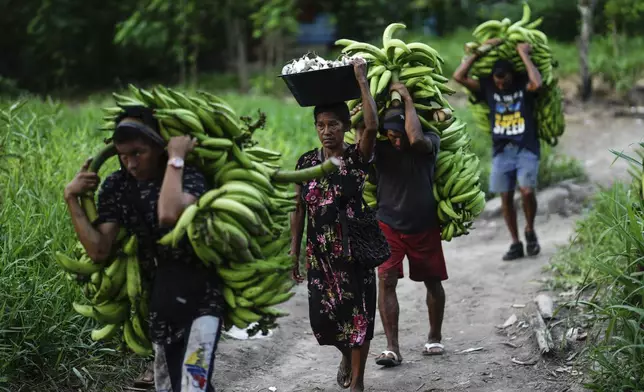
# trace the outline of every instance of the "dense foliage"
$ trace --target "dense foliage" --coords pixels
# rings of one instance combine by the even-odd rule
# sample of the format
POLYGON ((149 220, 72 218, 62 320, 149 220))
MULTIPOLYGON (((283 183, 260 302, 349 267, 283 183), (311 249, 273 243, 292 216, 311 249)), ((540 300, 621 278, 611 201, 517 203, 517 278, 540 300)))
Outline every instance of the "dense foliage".
MULTIPOLYGON (((403 4, 383 0, 350 2, 334 0, 315 1, 276 0, 265 2, 254 0, 183 0, 172 2, 165 0, 84 1, 62 0, 54 2, 50 0, 1 0, 0 5, 4 11, 0 16, 2 59, 0 63, 0 91, 11 92, 17 87, 38 92, 66 89, 94 89, 117 85, 123 86, 126 82, 151 80, 167 82, 194 80, 198 72, 234 70, 238 68, 239 46, 249 62, 261 61, 269 49, 276 46, 284 50, 290 48, 297 33, 298 21, 303 21, 304 15, 329 12, 336 22, 337 36, 363 40, 376 39, 386 24, 399 19, 418 31, 433 17, 438 34, 451 33, 462 27, 468 28, 484 20, 502 15, 514 18, 521 13, 521 1, 472 0, 468 1, 417 0, 403 4)), ((639 21, 643 0, 599 0, 596 7, 595 31, 600 34, 614 30, 621 37, 641 33, 644 25, 639 21)), ((575 1, 531 0, 535 15, 544 17, 543 31, 554 40, 573 42, 578 33, 578 12, 575 1)))
POLYGON ((618 184, 596 195, 592 207, 587 216, 578 222, 572 246, 561 250, 554 260, 552 265, 557 283, 564 287, 577 289, 582 299, 577 303, 591 315, 591 324, 594 328, 588 352, 582 359, 591 371, 587 384, 592 390, 609 392, 616 391, 639 391, 644 389, 644 291, 644 197, 643 191, 644 167, 642 161, 643 153, 639 159, 621 155, 632 162, 631 173, 634 177, 632 185, 618 184))

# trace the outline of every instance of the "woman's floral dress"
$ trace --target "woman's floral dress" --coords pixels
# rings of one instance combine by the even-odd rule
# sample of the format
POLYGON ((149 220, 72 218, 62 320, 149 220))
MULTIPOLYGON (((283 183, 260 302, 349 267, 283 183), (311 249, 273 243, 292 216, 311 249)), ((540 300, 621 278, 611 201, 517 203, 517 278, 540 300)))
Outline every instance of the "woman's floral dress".
MULTIPOLYGON (((369 167, 356 145, 349 145, 341 159, 340 170, 324 178, 303 183, 301 194, 307 209, 308 226, 306 251, 310 321, 314 334, 320 345, 330 345, 338 347, 358 347, 373 337, 375 310, 376 312, 376 282, 374 269, 364 270, 351 258, 344 255, 341 225, 339 217, 341 208, 346 204, 346 213, 349 218, 360 209, 365 178, 369 167)), ((304 154, 299 158, 296 168, 301 169, 317 165, 322 162, 319 149, 315 149, 304 154)))

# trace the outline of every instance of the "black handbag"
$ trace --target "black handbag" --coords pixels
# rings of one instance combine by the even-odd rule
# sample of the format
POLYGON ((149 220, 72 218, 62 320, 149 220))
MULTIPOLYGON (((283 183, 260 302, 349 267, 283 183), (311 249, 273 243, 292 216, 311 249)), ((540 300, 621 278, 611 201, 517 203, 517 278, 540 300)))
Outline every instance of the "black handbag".
MULTIPOLYGON (((360 210, 356 211, 352 217, 348 217, 346 203, 337 203, 339 211, 342 233, 343 247, 344 255, 352 258, 365 269, 372 269, 384 263, 391 255, 391 251, 388 243, 378 224, 375 210, 370 208, 361 195, 361 201, 360 210)), ((321 161, 325 160, 321 149, 319 153, 321 161)), ((337 173, 331 174, 331 179, 338 176, 337 173)))
POLYGON ((343 246, 345 250, 345 254, 348 254, 350 248, 350 256, 365 269, 372 269, 384 263, 391 255, 391 251, 388 243, 378 224, 375 210, 369 207, 362 197, 362 207, 361 211, 357 211, 353 217, 349 218, 346 213, 346 209, 341 210, 340 216, 343 234, 343 246))

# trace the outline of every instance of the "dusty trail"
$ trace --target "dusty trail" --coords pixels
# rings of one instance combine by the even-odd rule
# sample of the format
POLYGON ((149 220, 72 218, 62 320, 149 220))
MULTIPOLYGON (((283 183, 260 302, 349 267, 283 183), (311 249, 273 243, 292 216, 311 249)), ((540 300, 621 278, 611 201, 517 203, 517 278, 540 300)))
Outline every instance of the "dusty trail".
MULTIPOLYGON (((538 217, 536 226, 542 245, 542 252, 538 257, 505 263, 499 258, 508 246, 508 236, 502 220, 481 221, 471 235, 444 244, 450 278, 444 285, 447 297, 443 337, 447 352, 444 356, 422 357, 421 352, 428 330, 424 287, 407 279, 399 281, 398 295, 401 309, 400 322, 400 336, 403 364, 397 368, 383 369, 376 365, 373 358, 387 345, 378 315, 376 323, 376 335, 372 343, 366 374, 366 391, 479 391, 483 392, 520 391, 567 391, 572 381, 553 374, 552 370, 560 365, 557 360, 544 362, 538 354, 529 328, 514 328, 507 332, 501 332, 496 327, 514 313, 521 320, 533 310, 532 299, 541 288, 542 270, 559 245, 565 245, 572 233, 575 218, 544 214, 538 217), (537 363, 533 366, 517 365, 511 359, 537 363), (476 352, 458 353, 469 348, 483 348, 476 352), (524 308, 512 308, 516 304, 528 305, 524 308)), ((282 321, 282 326, 270 338, 247 341, 227 340, 220 345, 216 363, 216 390, 226 392, 259 391, 299 391, 340 391, 334 380, 340 356, 334 348, 318 346, 310 331, 306 286, 300 285, 294 298, 283 307, 292 314, 282 321)), ((563 150, 585 162, 592 181, 607 185, 623 175, 624 165, 609 166, 613 158, 607 148, 625 149, 632 143, 642 140, 644 127, 634 120, 620 120, 616 122, 594 117, 585 111, 570 117, 568 132, 562 141, 563 150)))

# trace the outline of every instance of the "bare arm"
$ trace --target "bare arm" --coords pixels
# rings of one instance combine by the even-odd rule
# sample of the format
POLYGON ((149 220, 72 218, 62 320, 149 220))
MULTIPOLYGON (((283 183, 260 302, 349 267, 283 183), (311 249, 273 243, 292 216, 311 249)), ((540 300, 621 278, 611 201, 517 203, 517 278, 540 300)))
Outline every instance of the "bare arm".
POLYGON ((291 248, 290 252, 293 257, 293 278, 298 282, 303 280, 299 271, 299 263, 301 247, 301 242, 303 237, 306 215, 306 210, 301 195, 302 186, 299 184, 295 186, 296 198, 296 207, 295 211, 291 213, 291 248))
POLYGON ((75 231, 88 256, 95 262, 99 263, 104 261, 110 256, 119 228, 117 223, 104 223, 95 228, 89 218, 81 206, 79 200, 79 196, 93 191, 97 188, 100 181, 97 174, 87 170, 92 159, 90 157, 84 164, 74 178, 65 188, 64 195, 64 199, 67 205, 75 231))
POLYGON ((89 220, 76 197, 67 197, 65 198, 74 228, 74 229, 89 258, 98 263, 106 261, 110 255, 119 230, 118 224, 113 222, 104 223, 94 227, 89 220))
POLYGON ((370 88, 368 80, 366 76, 366 63, 361 59, 354 62, 354 70, 361 92, 362 102, 363 120, 364 126, 361 130, 360 135, 356 134, 356 138, 362 155, 367 160, 371 158, 374 150, 379 125, 377 109, 375 101, 370 92, 370 88))
POLYGON ((479 80, 469 77, 469 73, 473 65, 478 59, 478 55, 474 54, 467 57, 458 67, 455 71, 453 75, 454 80, 468 89, 473 92, 478 92, 480 89, 480 84, 479 80))
MULTIPOLYGON (((479 58, 479 54, 475 52, 475 53, 467 57, 459 66, 456 70, 453 75, 453 79, 471 91, 476 92, 480 91, 480 84, 479 80, 469 77, 469 73, 473 65, 479 58)), ((501 39, 496 38, 485 41, 484 45, 490 47, 494 47, 501 43, 501 39)))
POLYGON ((421 123, 414 105, 413 99, 410 94, 405 85, 401 83, 396 83, 391 86, 391 89, 397 91, 400 95, 403 101, 405 113, 405 130, 411 147, 423 153, 432 153, 433 151, 432 141, 424 137, 421 123))
POLYGON ((539 71, 532 61, 530 57, 530 44, 522 43, 517 46, 517 50, 526 68, 529 80, 527 87, 527 91, 534 92, 541 88, 542 82, 542 77, 539 71))
MULTIPOLYGON (((197 198, 191 194, 187 193, 183 191, 183 168, 179 169, 170 166, 166 169, 160 193, 158 207, 158 219, 161 226, 169 227, 175 225, 177 221, 187 206, 196 202, 197 198)), ((171 139, 168 148, 168 153, 170 157, 185 158, 186 154, 194 147, 196 141, 186 136, 171 139)))

